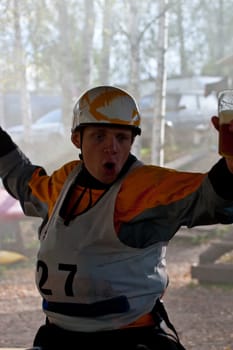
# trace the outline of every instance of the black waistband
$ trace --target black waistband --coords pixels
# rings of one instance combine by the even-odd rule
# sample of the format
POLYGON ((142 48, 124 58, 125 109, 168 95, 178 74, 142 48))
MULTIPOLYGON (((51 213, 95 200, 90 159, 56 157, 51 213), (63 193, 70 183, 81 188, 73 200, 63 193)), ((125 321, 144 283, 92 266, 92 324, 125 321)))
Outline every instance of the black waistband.
POLYGON ((69 316, 84 317, 95 317, 102 316, 115 313, 124 313, 128 311, 130 307, 128 300, 126 296, 117 297, 101 301, 89 304, 79 303, 66 303, 54 302, 43 300, 43 309, 49 311, 69 316))

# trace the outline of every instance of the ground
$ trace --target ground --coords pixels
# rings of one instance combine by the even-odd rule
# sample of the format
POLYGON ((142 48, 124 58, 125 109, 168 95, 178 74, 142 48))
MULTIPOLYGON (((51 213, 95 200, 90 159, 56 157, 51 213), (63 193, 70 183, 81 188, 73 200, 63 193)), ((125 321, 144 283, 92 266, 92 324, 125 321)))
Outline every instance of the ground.
MULTIPOLYGON (((193 263, 197 263, 199 254, 205 249, 209 243, 196 243, 191 240, 183 239, 178 236, 170 244, 168 248, 167 261, 167 266, 170 278, 169 287, 164 297, 164 301, 171 320, 176 327, 182 341, 188 350, 233 350, 233 311, 232 304, 233 286, 228 286, 200 285, 197 280, 192 280, 190 272, 190 267, 193 263)), ((41 301, 34 283, 34 271, 32 265, 28 266, 22 266, 18 265, 13 268, 2 271, 0 283, 0 315, 1 319, 0 332, 0 347, 29 347, 37 329, 44 320, 44 317, 41 311, 41 301)))
POLYGON ((186 243, 177 243, 173 242, 168 250, 168 269, 170 277, 170 285, 165 296, 165 300, 172 322, 174 323, 187 350, 233 350, 233 319, 232 298, 233 286, 227 286, 201 285, 195 280, 191 280, 190 267, 193 263, 198 263, 198 255, 207 248, 206 244, 191 246, 186 243))

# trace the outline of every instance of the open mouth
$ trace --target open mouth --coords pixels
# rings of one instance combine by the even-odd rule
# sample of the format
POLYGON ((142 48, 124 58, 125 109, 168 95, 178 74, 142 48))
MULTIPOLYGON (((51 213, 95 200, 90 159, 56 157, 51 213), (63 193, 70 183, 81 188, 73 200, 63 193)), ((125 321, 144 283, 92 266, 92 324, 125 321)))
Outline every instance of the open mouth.
POLYGON ((113 162, 108 162, 104 164, 104 167, 108 170, 113 170, 115 165, 113 162))

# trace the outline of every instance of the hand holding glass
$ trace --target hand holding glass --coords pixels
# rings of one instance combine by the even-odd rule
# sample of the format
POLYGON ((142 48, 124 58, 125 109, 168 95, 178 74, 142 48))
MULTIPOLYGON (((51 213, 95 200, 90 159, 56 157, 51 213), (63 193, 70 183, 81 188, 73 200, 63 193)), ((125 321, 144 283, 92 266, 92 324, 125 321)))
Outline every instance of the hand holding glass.
POLYGON ((230 124, 232 124, 233 126, 233 90, 224 90, 219 92, 218 97, 218 106, 219 124, 220 128, 219 129, 219 154, 225 157, 233 157, 233 133, 230 129, 230 124))

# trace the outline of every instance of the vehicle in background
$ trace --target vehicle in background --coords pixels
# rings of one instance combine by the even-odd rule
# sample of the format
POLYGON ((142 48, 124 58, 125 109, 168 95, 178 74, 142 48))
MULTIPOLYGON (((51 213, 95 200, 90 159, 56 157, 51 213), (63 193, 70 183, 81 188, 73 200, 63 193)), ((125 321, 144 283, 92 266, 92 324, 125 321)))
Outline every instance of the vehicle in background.
MULTIPOLYGON (((65 128, 62 119, 62 109, 56 109, 47 113, 35 121, 31 126, 30 131, 30 135, 33 143, 36 142, 42 142, 51 140, 58 139, 65 136, 65 128)), ((24 141, 25 134, 24 131, 24 125, 20 124, 20 125, 13 126, 7 129, 7 132, 11 135, 13 139, 16 143, 20 143, 24 141)))
MULTIPOLYGON (((212 116, 217 114, 217 100, 215 94, 211 94, 205 97, 202 91, 192 91, 185 93, 167 93, 166 100, 165 124, 166 126, 165 135, 167 131, 170 140, 171 139, 170 134, 173 133, 173 135, 178 141, 180 137, 188 138, 191 143, 198 133, 209 128, 211 115, 212 116)), ((151 142, 152 131, 154 116, 154 95, 150 94, 141 98, 139 105, 142 116, 142 129, 145 141, 147 145, 151 142)))
MULTIPOLYGON (((216 115, 217 111, 217 101, 216 96, 212 94, 206 97, 200 92, 189 92, 185 93, 177 93, 167 94, 166 99, 166 107, 165 120, 172 123, 174 127, 183 125, 184 126, 195 126, 201 123, 209 122, 209 120, 212 115, 216 115)), ((154 95, 147 95, 142 98, 139 104, 144 119, 153 119, 154 109, 154 95)))
MULTIPOLYGON (((217 111, 217 99, 215 95, 211 94, 207 96, 208 97, 203 96, 202 92, 187 92, 174 97, 177 102, 174 110, 168 109, 166 115, 167 118, 173 122, 174 126, 191 127, 195 127, 200 124, 208 124, 211 116, 216 115, 217 111)), ((169 101, 170 96, 168 96, 169 101)))
MULTIPOLYGON (((40 92, 36 91, 30 92, 29 90, 29 100, 28 102, 30 106, 31 111, 33 118, 33 122, 42 116, 49 112, 62 107, 63 100, 61 95, 55 92, 46 93, 48 92, 40 92)), ((20 124, 23 119, 22 108, 21 103, 21 95, 20 91, 11 92, 7 91, 1 93, 1 117, 3 122, 3 126, 6 128, 16 125, 20 124)))

